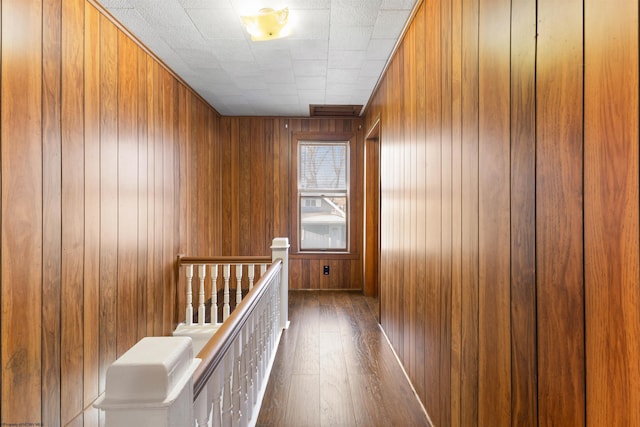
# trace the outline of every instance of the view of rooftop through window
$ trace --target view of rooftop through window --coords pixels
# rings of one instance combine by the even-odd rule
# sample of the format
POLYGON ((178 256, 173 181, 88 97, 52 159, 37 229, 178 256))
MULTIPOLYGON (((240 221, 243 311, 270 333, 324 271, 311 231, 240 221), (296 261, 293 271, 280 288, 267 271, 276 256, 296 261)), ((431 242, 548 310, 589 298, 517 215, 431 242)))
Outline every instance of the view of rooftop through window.
POLYGON ((298 170, 298 198, 300 218, 300 248, 311 250, 347 250, 348 196, 348 142, 301 142, 299 143, 298 170))

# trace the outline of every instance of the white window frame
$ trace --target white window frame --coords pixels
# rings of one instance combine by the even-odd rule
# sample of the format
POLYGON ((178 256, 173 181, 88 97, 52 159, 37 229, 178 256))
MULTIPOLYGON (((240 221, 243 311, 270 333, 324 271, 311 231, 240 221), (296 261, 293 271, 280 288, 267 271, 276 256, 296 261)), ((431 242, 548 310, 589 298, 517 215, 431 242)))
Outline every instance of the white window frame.
POLYGON ((348 139, 336 141, 330 140, 299 140, 296 148, 298 162, 300 163, 302 148, 310 146, 340 146, 344 147, 345 154, 344 165, 345 189, 338 189, 320 188, 312 190, 300 188, 302 169, 298 163, 296 180, 297 184, 296 208, 297 212, 297 244, 299 252, 325 252, 348 253, 350 249, 350 204, 350 157, 351 143, 348 139), (344 197, 346 201, 344 209, 345 217, 345 227, 344 246, 336 247, 303 247, 303 242, 304 234, 302 216, 302 205, 305 197, 317 197, 319 202, 319 198, 344 197))

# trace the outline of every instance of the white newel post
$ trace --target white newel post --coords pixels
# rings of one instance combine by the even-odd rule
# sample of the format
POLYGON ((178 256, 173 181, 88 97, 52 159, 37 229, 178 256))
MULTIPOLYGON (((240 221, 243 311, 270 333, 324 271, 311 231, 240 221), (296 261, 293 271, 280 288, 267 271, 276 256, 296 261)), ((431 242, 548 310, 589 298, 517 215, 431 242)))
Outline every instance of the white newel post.
POLYGON ((194 427, 193 397, 193 373, 201 361, 193 357, 191 338, 183 337, 146 337, 141 340, 111 365, 107 370, 105 392, 93 406, 105 411, 106 427, 194 427))
POLYGON ((281 259, 283 263, 282 268, 282 272, 280 284, 280 328, 285 329, 289 328, 288 311, 288 261, 289 247, 290 247, 288 238, 283 237, 273 239, 271 248, 272 250, 272 260, 281 259))

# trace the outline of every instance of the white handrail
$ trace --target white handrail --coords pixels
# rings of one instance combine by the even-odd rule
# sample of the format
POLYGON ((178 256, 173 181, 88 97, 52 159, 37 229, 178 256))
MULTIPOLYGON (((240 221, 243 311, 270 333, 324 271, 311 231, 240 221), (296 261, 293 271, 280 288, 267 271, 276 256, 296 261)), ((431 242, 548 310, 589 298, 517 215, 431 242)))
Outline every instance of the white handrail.
MULTIPOLYGON (((186 338, 154 337, 164 350, 161 355, 155 354, 141 341, 130 350, 136 356, 123 361, 119 359, 113 364, 121 367, 117 377, 124 379, 119 382, 109 381, 110 366, 108 371, 105 395, 109 404, 98 403, 94 406, 106 410, 106 427, 152 426, 156 427, 231 426, 251 426, 255 425, 283 328, 288 327, 288 239, 274 239, 271 267, 261 264, 259 279, 227 319, 216 326, 217 330, 194 359, 193 345, 183 346, 186 338), (126 384, 138 389, 141 381, 131 379, 148 378, 151 395, 142 396, 125 389, 126 384), (173 384, 166 395, 156 397, 153 384, 173 384), (161 344, 165 340, 176 340, 182 347, 171 352, 171 344, 161 344), (176 363, 186 367, 176 372, 176 363), (120 398, 119 393, 125 393, 126 399, 120 398)), ((207 262, 195 262, 191 265, 199 265, 199 298, 203 299, 206 270, 210 270, 212 286, 212 311, 215 301, 213 294, 218 275, 217 266, 206 269, 207 262)), ((199 323, 190 325, 191 331, 206 330, 212 325, 199 323)), ((215 325, 217 319, 212 315, 211 322, 215 325)), ((200 303, 198 312, 202 312, 200 303)))

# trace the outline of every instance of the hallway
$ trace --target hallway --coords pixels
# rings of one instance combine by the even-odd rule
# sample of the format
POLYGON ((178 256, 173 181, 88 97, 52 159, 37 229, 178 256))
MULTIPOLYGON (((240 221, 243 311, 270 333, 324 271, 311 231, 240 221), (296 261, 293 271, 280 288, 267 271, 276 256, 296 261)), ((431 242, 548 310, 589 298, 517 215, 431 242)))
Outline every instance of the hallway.
POLYGON ((291 326, 282 336, 257 424, 261 426, 429 426, 428 421, 376 321, 374 300, 353 292, 309 291, 293 291, 289 297, 291 326))

